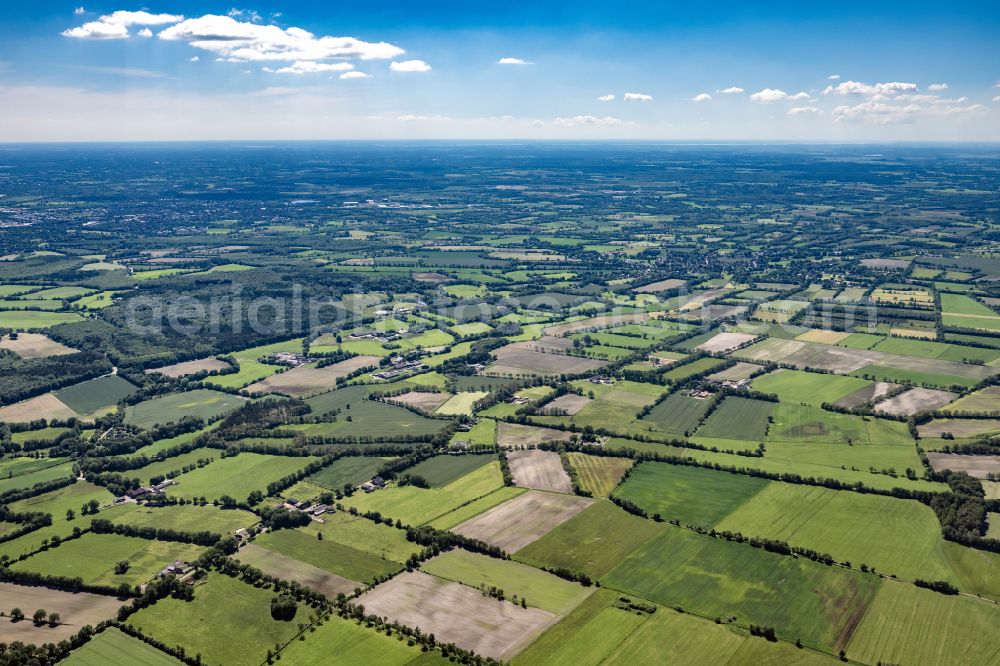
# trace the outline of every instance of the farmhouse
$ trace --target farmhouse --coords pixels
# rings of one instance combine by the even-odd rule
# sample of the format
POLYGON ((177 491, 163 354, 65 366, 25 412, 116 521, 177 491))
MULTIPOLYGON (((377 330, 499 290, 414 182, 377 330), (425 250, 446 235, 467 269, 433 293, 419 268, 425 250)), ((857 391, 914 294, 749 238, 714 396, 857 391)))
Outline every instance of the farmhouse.
POLYGON ((187 574, 194 570, 194 566, 190 563, 185 561, 175 561, 163 568, 159 574, 160 577, 175 576, 182 576, 187 574))

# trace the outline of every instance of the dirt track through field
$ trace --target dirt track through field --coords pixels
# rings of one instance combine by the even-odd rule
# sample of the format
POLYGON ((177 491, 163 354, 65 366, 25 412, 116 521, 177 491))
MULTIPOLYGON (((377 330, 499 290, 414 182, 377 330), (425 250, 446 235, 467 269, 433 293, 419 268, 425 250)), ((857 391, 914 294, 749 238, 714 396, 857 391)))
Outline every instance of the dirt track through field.
POLYGON ((558 619, 555 614, 536 608, 523 608, 508 601, 500 601, 485 595, 475 588, 444 580, 422 572, 416 571, 402 574, 364 594, 358 600, 368 613, 420 628, 425 633, 433 633, 440 643, 450 643, 488 657, 506 660, 515 655, 558 619))
POLYGON ((542 537, 592 504, 593 500, 570 495, 562 495, 533 491, 529 491, 459 525, 451 531, 471 538, 478 539, 499 547, 509 553, 516 552, 542 537))

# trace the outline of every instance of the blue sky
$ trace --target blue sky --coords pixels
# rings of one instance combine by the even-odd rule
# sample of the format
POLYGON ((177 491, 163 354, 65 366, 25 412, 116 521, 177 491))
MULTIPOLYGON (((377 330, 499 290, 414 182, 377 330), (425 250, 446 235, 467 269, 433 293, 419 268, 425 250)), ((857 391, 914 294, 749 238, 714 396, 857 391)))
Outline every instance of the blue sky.
POLYGON ((373 1, 363 4, 304 2, 236 5, 189 2, 82 4, 44 2, 3 4, 0 20, 0 141, 53 140, 485 138, 809 141, 1000 140, 1000 4, 978 2, 759 3, 741 2, 642 2, 420 3, 373 1))

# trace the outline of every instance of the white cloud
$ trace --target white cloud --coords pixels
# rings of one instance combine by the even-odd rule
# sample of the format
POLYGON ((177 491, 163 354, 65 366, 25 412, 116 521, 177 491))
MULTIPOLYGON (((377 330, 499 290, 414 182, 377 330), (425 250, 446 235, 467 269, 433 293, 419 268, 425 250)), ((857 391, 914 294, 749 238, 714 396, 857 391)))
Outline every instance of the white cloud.
POLYGON ((597 101, 602 102, 611 102, 615 99, 615 95, 613 94, 606 94, 608 95, 603 95, 597 98, 596 97, 597 101))
POLYGON ((838 80, 842 77, 838 74, 832 74, 827 77, 828 80, 838 80))
POLYGON ((996 103, 1000 103, 1000 95, 992 97, 992 101, 996 103))
POLYGON ((84 7, 83 6, 79 6, 74 9, 74 15, 81 15, 85 13, 86 11, 84 7))
POLYGON ((918 89, 917 84, 906 82, 890 82, 871 84, 848 80, 835 85, 828 86, 823 92, 824 95, 836 94, 841 95, 861 95, 875 97, 903 93, 915 93, 918 89))
POLYGON ((804 115, 818 115, 822 114, 822 110, 816 107, 807 106, 803 107, 793 107, 786 113, 791 116, 804 115))
POLYGON ((341 74, 339 78, 344 80, 353 79, 357 79, 370 78, 371 75, 363 72, 357 71, 349 71, 341 74))
POLYGON ((78 27, 66 30, 62 34, 63 36, 81 39, 103 40, 116 39, 125 39, 129 37, 127 27, 122 25, 105 23, 100 21, 96 21, 87 23, 78 27))
POLYGON ((397 72, 426 72, 431 70, 431 66, 422 60, 408 60, 406 61, 395 61, 390 64, 390 70, 397 72))
POLYGON ((809 100, 809 95, 805 92, 790 94, 780 89, 766 88, 750 95, 750 100, 760 103, 771 103, 781 101, 790 101, 809 100))
POLYGON ((619 118, 607 116, 603 117, 597 117, 590 115, 578 115, 571 117, 558 117, 554 119, 553 124, 557 126, 566 128, 582 126, 611 126, 623 124, 619 118))
POLYGON ((707 93, 701 93, 693 97, 691 101, 698 102, 704 102, 712 100, 712 96, 707 93))
POLYGON ((449 117, 438 115, 429 116, 419 115, 407 114, 398 116, 396 120, 404 122, 435 122, 450 121, 449 117))
POLYGON ((718 90, 717 89, 717 93, 730 95, 733 94, 741 94, 746 91, 742 88, 737 86, 731 86, 724 89, 718 90))
POLYGON ((316 73, 335 72, 341 72, 354 69, 354 65, 348 62, 328 63, 319 63, 311 61, 297 61, 291 65, 274 70, 270 68, 263 68, 265 71, 280 74, 290 74, 299 75, 316 73))
POLYGON ((929 85, 927 89, 934 92, 943 91, 948 89, 948 84, 943 82, 941 83, 934 83, 929 85))
POLYGON ((503 57, 499 59, 497 64, 504 65, 530 65, 535 63, 518 58, 514 57, 503 57))
POLYGON ((158 35, 160 39, 189 42, 193 47, 211 52, 221 58, 233 61, 312 61, 336 58, 357 58, 363 60, 393 58, 404 53, 403 49, 385 42, 367 42, 351 37, 316 36, 306 30, 295 27, 284 29, 274 25, 259 25, 249 22, 238 21, 229 16, 205 15, 201 17, 185 20, 162 31, 158 35))
POLYGON ((919 105, 913 104, 903 106, 891 105, 875 101, 866 101, 853 106, 845 105, 836 107, 832 112, 836 122, 859 122, 880 125, 902 122, 911 122, 914 116, 920 113, 923 109, 919 105))
POLYGON ((649 94, 638 93, 626 92, 623 97, 624 101, 628 102, 632 101, 645 102, 650 102, 653 98, 649 94))
POLYGON ((188 60, 191 62, 198 62, 200 61, 200 57, 196 55, 194 56, 193 56, 188 60))
POLYGON ((153 35, 153 31, 148 28, 144 28, 137 33, 137 36, 144 38, 151 38, 153 35))
MULTIPOLYGON (((73 38, 102 40, 113 39, 124 39, 129 37, 128 28, 133 25, 156 26, 176 23, 184 19, 182 15, 160 14, 153 14, 143 11, 132 12, 119 10, 107 15, 103 15, 96 21, 87 22, 81 26, 63 31, 62 35, 73 38)), ((151 32, 147 29, 139 32, 140 36, 151 36, 151 32)), ((75 14, 82 13, 75 10, 75 14)))

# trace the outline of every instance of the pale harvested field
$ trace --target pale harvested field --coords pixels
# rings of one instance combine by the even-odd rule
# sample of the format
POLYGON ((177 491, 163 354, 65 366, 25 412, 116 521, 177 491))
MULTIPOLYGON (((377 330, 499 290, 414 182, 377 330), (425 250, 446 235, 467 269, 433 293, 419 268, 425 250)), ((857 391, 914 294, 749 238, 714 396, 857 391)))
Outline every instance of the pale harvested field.
POLYGON ((775 338, 769 338, 748 348, 740 350, 732 356, 755 361, 769 361, 778 362, 793 353, 806 347, 806 343, 795 340, 791 340, 775 338))
POLYGON ((948 406, 946 410, 951 413, 974 412, 985 412, 1000 413, 1000 386, 989 386, 980 390, 964 396, 948 406))
POLYGON ((115 617, 118 609, 125 603, 115 597, 85 593, 69 593, 41 587, 33 587, 0 582, 0 611, 8 615, 11 609, 20 608, 30 618, 13 624, 7 617, 0 619, 0 643, 19 641, 38 644, 51 642, 56 643, 75 634, 85 625, 95 626, 103 620, 115 617), (59 612, 63 624, 54 628, 47 626, 35 627, 29 616, 38 608, 59 612))
POLYGON ((708 340, 695 347, 695 349, 703 350, 715 353, 727 352, 736 348, 756 338, 757 336, 749 334, 733 332, 720 332, 708 340))
POLYGON ((604 366, 607 362, 594 359, 545 353, 525 350, 508 345, 491 352, 498 359, 480 374, 491 375, 535 376, 540 375, 578 374, 592 371, 604 366))
POLYGON ((539 539, 589 506, 594 500, 571 495, 562 495, 533 491, 529 491, 460 524, 450 531, 492 544, 509 553, 514 553, 539 539))
POLYGON ((357 601, 368 612, 434 634, 438 642, 451 643, 484 656, 504 661, 518 653, 559 618, 552 613, 536 608, 523 608, 508 601, 500 601, 484 595, 477 589, 441 579, 418 570, 397 576, 359 597, 357 601))
POLYGON ((873 401, 895 390, 899 385, 889 382, 883 382, 879 381, 868 385, 858 390, 843 397, 835 403, 838 407, 853 408, 870 401, 873 401))
POLYGON ((17 340, 11 340, 7 335, 0 340, 0 348, 11 351, 23 358, 40 358, 73 353, 79 351, 53 340, 42 334, 30 333, 19 333, 17 340))
POLYGON ((51 419, 65 419, 80 416, 51 393, 48 393, 0 408, 0 422, 9 422, 14 423, 27 422, 42 418, 51 419))
POLYGON ((837 331, 817 329, 812 329, 794 338, 800 341, 826 344, 831 345, 835 345, 850 335, 850 333, 837 331))
POLYGON ((297 582, 308 588, 325 595, 332 600, 340 593, 351 595, 357 587, 364 588, 364 584, 350 580, 309 564, 253 544, 246 544, 234 557, 238 560, 256 567, 266 574, 287 580, 297 582))
POLYGON ((617 325, 645 321, 651 318, 651 313, 641 313, 601 315, 564 324, 560 324, 548 327, 542 330, 546 335, 555 336, 560 336, 570 333, 603 329, 617 325))
POLYGON ((357 356, 323 368, 317 368, 311 365, 300 366, 274 375, 246 387, 247 392, 279 392, 294 396, 305 396, 336 387, 337 378, 347 375, 356 370, 369 366, 377 366, 380 358, 373 356, 357 356))
POLYGON ((781 362, 793 364, 800 368, 816 368, 828 370, 840 374, 845 374, 862 368, 879 360, 880 353, 815 343, 806 343, 805 347, 783 358, 781 362))
POLYGON ((215 358, 211 357, 207 358, 182 362, 171 365, 146 370, 145 373, 150 374, 156 373, 173 378, 191 375, 204 371, 221 371, 230 368, 230 364, 215 358))
POLYGON ((895 415, 908 416, 919 412, 935 410, 957 398, 957 394, 950 392, 920 387, 916 387, 875 405, 875 411, 895 415))
POLYGON ((432 392, 410 391, 410 392, 387 398, 388 401, 428 412, 433 412, 452 397, 452 394, 445 392, 432 392))
POLYGON ((942 420, 934 420, 922 425, 918 426, 918 434, 922 437, 939 437, 944 433, 950 433, 956 437, 965 438, 1000 431, 1000 419, 944 419, 942 420))
POLYGON ((572 484, 570 478, 562 466, 559 454, 554 452, 534 449, 511 451, 506 455, 513 479, 517 486, 534 489, 565 493, 572 493, 572 484))
POLYGON ((498 425, 497 441, 499 446, 506 447, 536 445, 546 441, 568 441, 573 434, 568 432, 549 428, 509 423, 501 421, 498 425))
POLYGON ((897 270, 904 270, 911 264, 910 260, 886 258, 869 258, 861 260, 861 265, 872 268, 885 268, 897 270))
POLYGON ((948 469, 954 472, 964 472, 978 479, 986 479, 989 474, 1000 474, 1000 455, 969 455, 928 452, 927 455, 932 468, 936 471, 948 469))
POLYGON ((898 337, 916 339, 936 339, 937 334, 935 329, 916 329, 897 327, 892 327, 890 330, 890 335, 898 337))
POLYGON ((568 338, 546 335, 538 339, 519 342, 508 345, 512 349, 517 349, 540 352, 562 352, 573 348, 573 340, 568 338))
POLYGON ((585 407, 594 401, 588 397, 570 393, 558 397, 546 404, 542 412, 548 414, 559 414, 574 415, 578 413, 585 407))
POLYGON ((754 374, 762 370, 762 366, 753 363, 739 362, 733 366, 724 370, 709 375, 708 379, 716 381, 737 381, 748 378, 754 374))
POLYGON ((656 293, 681 287, 686 284, 686 280, 676 279, 667 279, 637 287, 631 290, 638 293, 656 293))

